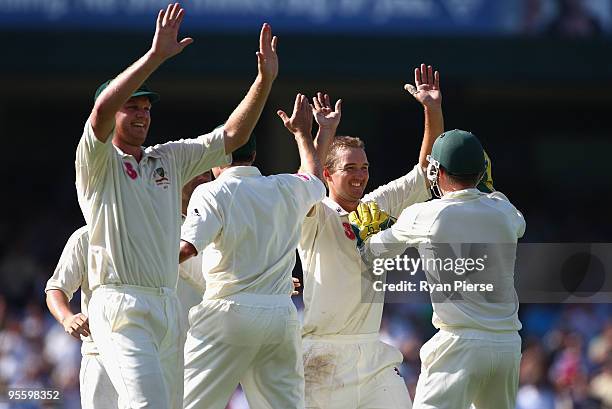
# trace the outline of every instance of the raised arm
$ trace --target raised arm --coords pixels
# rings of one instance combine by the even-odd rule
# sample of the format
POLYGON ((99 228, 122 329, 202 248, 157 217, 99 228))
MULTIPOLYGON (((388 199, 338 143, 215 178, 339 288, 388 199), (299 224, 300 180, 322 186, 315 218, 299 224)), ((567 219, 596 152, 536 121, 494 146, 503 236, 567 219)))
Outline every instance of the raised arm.
POLYGON ((298 93, 294 103, 294 108, 291 118, 283 111, 278 109, 277 113, 282 120, 286 128, 294 135, 298 148, 301 162, 300 165, 300 171, 307 172, 313 174, 322 180, 322 167, 316 155, 311 133, 313 117, 312 114, 312 108, 309 106, 307 97, 298 93))
POLYGON ((157 18, 156 29, 151 48, 139 59, 114 79, 97 99, 90 115, 90 121, 96 137, 100 142, 106 142, 115 124, 115 114, 148 77, 166 60, 181 52, 185 47, 193 42, 193 38, 187 38, 177 41, 178 32, 185 13, 179 3, 168 5, 166 10, 160 10, 157 18))
POLYGON ((334 108, 332 108, 329 95, 318 92, 317 96, 313 97, 313 102, 312 107, 314 118, 317 123, 319 128, 314 143, 316 154, 322 166, 324 166, 331 145, 336 134, 336 131, 341 119, 341 109, 342 99, 337 100, 334 108))
POLYGON ((277 41, 277 37, 272 35, 270 24, 264 23, 261 30, 260 37, 260 47, 257 53, 258 67, 258 75, 244 98, 230 116, 224 126, 226 134, 225 139, 225 150, 227 154, 232 152, 247 142, 250 135, 253 131, 263 109, 268 97, 273 83, 278 73, 278 60, 276 52, 277 41))
POLYGON ((419 164, 425 170, 428 164, 426 157, 431 153, 431 150, 436 138, 444 132, 444 125, 442 109, 442 95, 440 89, 440 75, 438 71, 434 71, 432 67, 421 64, 420 68, 415 68, 415 85, 409 84, 405 84, 404 89, 414 96, 414 98, 421 103, 424 109, 425 122, 424 127, 424 134, 419 155, 419 164))

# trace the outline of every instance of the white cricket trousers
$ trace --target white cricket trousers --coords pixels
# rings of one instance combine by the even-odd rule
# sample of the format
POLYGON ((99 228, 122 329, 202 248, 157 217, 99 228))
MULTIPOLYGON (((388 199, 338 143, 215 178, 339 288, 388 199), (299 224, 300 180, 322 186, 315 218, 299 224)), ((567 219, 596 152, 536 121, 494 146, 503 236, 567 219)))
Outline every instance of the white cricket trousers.
POLYGON ((521 340, 517 331, 494 332, 466 329, 442 329, 424 344, 420 351, 421 371, 418 381, 413 409, 468 409, 472 403, 476 409, 514 409, 518 385, 521 354, 521 340))
POLYGON ((118 409, 118 395, 101 361, 99 355, 95 354, 84 354, 82 357, 79 377, 81 404, 81 409, 118 409))
POLYGON ((368 334, 313 336, 306 336, 303 340, 303 356, 305 376, 305 394, 306 408, 313 409, 410 409, 412 405, 406 385, 398 370, 403 358, 399 350, 379 340, 378 333, 368 334))
POLYGON ((154 409, 175 409, 182 408, 182 338, 181 323, 179 311, 179 303, 174 290, 167 288, 155 288, 126 285, 103 285, 94 289, 89 305, 90 325, 93 340, 98 348, 104 366, 119 396, 119 407, 133 409, 145 408, 154 409))
POLYGON ((189 409, 224 409, 237 385, 241 384, 251 409, 304 409, 304 382, 301 350, 300 325, 296 309, 289 295, 236 294, 228 298, 205 300, 190 310, 189 317, 190 327, 185 345, 184 396, 184 408, 189 409))

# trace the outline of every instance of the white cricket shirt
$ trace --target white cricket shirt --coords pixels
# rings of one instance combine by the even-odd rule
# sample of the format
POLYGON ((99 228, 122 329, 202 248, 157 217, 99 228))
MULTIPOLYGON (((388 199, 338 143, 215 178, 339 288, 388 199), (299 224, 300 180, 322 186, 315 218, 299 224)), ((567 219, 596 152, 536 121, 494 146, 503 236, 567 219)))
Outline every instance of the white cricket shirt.
POLYGON ((189 205, 187 218, 183 226, 181 239, 194 245, 198 252, 202 251, 203 267, 206 284, 204 299, 224 298, 240 292, 267 295, 290 295, 293 290, 291 275, 296 260, 295 251, 300 236, 301 222, 313 205, 323 199, 325 192, 324 184, 315 176, 308 174, 286 174, 263 176, 256 167, 246 166, 229 167, 215 181, 198 186, 192 195, 189 205))
POLYGON ((144 149, 140 163, 112 144, 112 134, 104 144, 96 138, 89 121, 87 121, 76 154, 76 185, 79 203, 89 229, 89 282, 92 289, 102 284, 124 284, 158 288, 163 287, 176 288, 178 276, 178 255, 181 220, 181 190, 184 184, 197 175, 215 166, 223 165, 231 161, 231 156, 225 155, 223 127, 197 138, 169 142, 144 149))
MULTIPOLYGON (((206 283, 202 269, 202 252, 179 264, 179 276, 200 296, 204 294, 206 287, 206 283)), ((183 224, 187 216, 182 215, 183 224)), ((180 280, 178 288, 181 288, 180 280)))
MULTIPOLYGON (((361 259, 356 246, 356 237, 351 228, 348 218, 348 213, 330 198, 326 198, 315 206, 315 212, 304 220, 301 238, 298 248, 304 275, 304 316, 303 335, 322 336, 340 334, 370 334, 379 332, 382 317, 383 303, 362 303, 361 259)), ((383 186, 364 196, 362 202, 376 201, 381 209, 396 218, 406 206, 429 199, 430 193, 421 167, 417 164, 408 174, 383 186)))
MULTIPOLYGON (((404 243, 408 246, 417 247, 422 256, 431 259, 446 258, 450 247, 455 257, 466 257, 462 252, 469 251, 470 246, 459 244, 482 243, 492 244, 484 264, 488 282, 492 284, 498 299, 504 302, 488 302, 484 291, 457 291, 463 301, 433 302, 433 311, 432 323, 437 328, 454 327, 493 331, 512 331, 521 329, 521 324, 518 318, 518 300, 514 286, 514 269, 517 239, 523 236, 526 225, 523 215, 510 203, 506 196, 499 192, 488 194, 482 193, 476 189, 467 189, 446 194, 440 199, 414 205, 404 210, 394 226, 371 237, 367 246, 374 255, 389 252, 398 253, 398 244, 404 243)), ((428 281, 440 279, 440 270, 430 266, 426 271, 428 281)), ((457 280, 461 281, 464 277, 457 275, 457 280)))
MULTIPOLYGON (((88 311, 88 306, 91 295, 91 290, 88 283, 87 266, 87 260, 88 238, 87 226, 83 226, 74 232, 68 240, 63 250, 52 277, 48 280, 45 288, 45 292, 52 290, 61 290, 67 297, 69 302, 77 290, 81 287, 81 311, 85 316, 89 316, 88 311)), ((81 349, 82 354, 97 354, 98 350, 90 336, 81 338, 83 342, 81 349)))

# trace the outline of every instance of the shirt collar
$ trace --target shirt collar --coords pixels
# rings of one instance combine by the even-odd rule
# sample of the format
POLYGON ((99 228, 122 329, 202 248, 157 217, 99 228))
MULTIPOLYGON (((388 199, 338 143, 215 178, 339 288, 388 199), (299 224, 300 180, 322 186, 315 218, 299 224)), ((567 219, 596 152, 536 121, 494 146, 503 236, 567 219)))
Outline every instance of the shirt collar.
MULTIPOLYGON (((142 160, 148 158, 148 157, 160 159, 161 155, 154 150, 150 147, 149 147, 145 149, 141 147, 142 155, 141 161, 142 160)), ((133 158, 133 156, 124 152, 117 146, 113 144, 114 147, 119 154, 122 158, 131 157, 133 158)))
POLYGON ((223 180, 227 178, 234 177, 243 177, 258 176, 262 176, 258 168, 253 166, 233 166, 224 170, 219 176, 216 180, 223 180))
POLYGON ((325 205, 332 209, 340 216, 344 216, 349 214, 349 212, 348 212, 344 209, 337 203, 329 197, 325 197, 322 201, 325 205))
POLYGON ((154 158, 161 159, 161 155, 154 149, 150 147, 145 148, 147 149, 143 149, 143 158, 148 156, 149 157, 154 158))
POLYGON ((484 194, 475 188, 468 188, 470 189, 465 189, 446 193, 442 198, 443 199, 453 199, 460 198, 465 199, 474 198, 484 194))

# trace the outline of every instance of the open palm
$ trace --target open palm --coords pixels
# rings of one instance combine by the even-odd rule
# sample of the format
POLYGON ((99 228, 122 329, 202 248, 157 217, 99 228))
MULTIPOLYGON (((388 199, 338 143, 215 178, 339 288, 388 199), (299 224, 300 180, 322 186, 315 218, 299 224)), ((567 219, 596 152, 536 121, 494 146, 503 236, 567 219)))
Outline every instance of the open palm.
POLYGON ((336 101, 335 107, 332 108, 329 95, 318 92, 316 96, 312 98, 313 102, 312 109, 315 120, 320 128, 331 128, 335 129, 337 128, 341 118, 341 106, 342 100, 336 101))
POLYGON ((260 47, 257 53, 258 63, 258 70, 259 74, 263 79, 271 82, 274 81, 278 74, 279 67, 278 58, 276 51, 278 38, 272 35, 271 27, 268 23, 264 23, 260 33, 260 47))
POLYGON ((292 116, 290 117, 282 110, 278 110, 277 113, 288 130, 295 135, 297 133, 310 135, 312 127, 312 121, 313 117, 309 106, 307 97, 302 94, 298 93, 295 100, 292 116))
POLYGON ((193 38, 187 37, 178 42, 177 38, 179 29, 185 14, 184 9, 177 3, 168 5, 166 10, 160 10, 158 16, 156 24, 156 30, 153 41, 152 50, 154 54, 165 60, 181 52, 187 46, 193 42, 193 38))
POLYGON ((425 64, 421 64, 420 68, 415 68, 415 85, 407 84, 403 87, 418 101, 425 107, 441 107, 442 95, 440 89, 440 76, 438 71, 433 70, 432 66, 425 66, 425 64))

